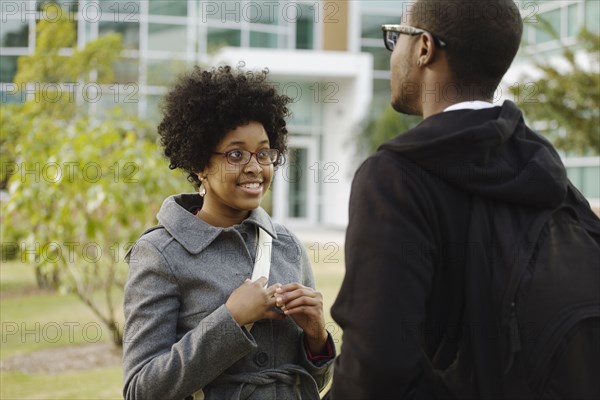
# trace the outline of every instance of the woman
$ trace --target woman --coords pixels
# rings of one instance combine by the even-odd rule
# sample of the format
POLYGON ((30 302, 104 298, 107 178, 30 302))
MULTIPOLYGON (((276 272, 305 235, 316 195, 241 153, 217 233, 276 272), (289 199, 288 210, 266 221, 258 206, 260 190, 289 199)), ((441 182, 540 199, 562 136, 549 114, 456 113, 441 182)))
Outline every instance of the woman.
POLYGON ((124 393, 126 399, 318 399, 318 393, 330 378, 335 349, 331 337, 325 329, 321 294, 314 289, 314 281, 307 255, 299 240, 284 227, 273 222, 259 204, 268 189, 286 146, 287 97, 279 95, 266 80, 267 72, 256 74, 221 67, 211 70, 197 69, 181 78, 165 98, 163 119, 158 128, 165 154, 170 161, 170 168, 179 168, 187 172, 199 193, 171 196, 165 200, 157 216, 160 225, 145 232, 126 257, 131 271, 125 288, 124 393), (269 275, 250 281, 256 262, 271 254, 269 275), (271 246, 258 245, 260 230, 273 241, 271 246))

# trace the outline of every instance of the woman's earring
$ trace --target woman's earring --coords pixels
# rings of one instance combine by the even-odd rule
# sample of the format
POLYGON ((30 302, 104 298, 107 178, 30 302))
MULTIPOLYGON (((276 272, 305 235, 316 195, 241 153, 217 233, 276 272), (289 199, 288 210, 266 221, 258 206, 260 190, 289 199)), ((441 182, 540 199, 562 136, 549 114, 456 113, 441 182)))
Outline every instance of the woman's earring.
POLYGON ((200 196, 204 197, 206 193, 206 189, 204 185, 203 184, 203 179, 201 179, 201 183, 199 187, 198 192, 200 196))

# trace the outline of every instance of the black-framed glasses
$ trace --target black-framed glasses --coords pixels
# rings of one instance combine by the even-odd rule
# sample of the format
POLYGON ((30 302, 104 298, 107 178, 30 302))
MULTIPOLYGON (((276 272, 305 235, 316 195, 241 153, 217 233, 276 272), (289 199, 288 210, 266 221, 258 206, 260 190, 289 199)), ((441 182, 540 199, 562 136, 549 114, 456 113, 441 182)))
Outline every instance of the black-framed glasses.
POLYGON ((252 152, 245 150, 232 150, 225 152, 213 152, 213 154, 220 155, 224 156, 229 164, 236 165, 245 165, 249 163, 253 155, 255 156, 258 163, 262 165, 269 165, 273 164, 277 162, 279 158, 279 150, 275 149, 263 149, 256 152, 252 152))
POLYGON ((405 34, 410 36, 414 36, 424 34, 422 33, 427 33, 431 34, 434 40, 439 47, 446 47, 447 44, 429 32, 423 29, 410 26, 406 25, 393 25, 384 24, 382 27, 384 43, 387 50, 393 51, 398 39, 401 34, 405 34))

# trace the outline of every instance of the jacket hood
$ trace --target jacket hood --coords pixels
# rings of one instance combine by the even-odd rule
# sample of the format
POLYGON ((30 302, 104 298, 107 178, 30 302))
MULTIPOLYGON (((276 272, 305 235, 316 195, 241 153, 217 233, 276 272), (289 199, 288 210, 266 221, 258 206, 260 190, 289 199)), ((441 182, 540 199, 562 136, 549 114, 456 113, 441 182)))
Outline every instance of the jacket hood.
POLYGON ((454 110, 433 115, 424 120, 416 127, 382 145, 379 150, 397 153, 459 189, 494 200, 536 207, 550 208, 558 206, 566 196, 568 181, 565 169, 558 154, 549 142, 526 126, 521 112, 513 102, 506 101, 502 106, 479 110, 454 110))

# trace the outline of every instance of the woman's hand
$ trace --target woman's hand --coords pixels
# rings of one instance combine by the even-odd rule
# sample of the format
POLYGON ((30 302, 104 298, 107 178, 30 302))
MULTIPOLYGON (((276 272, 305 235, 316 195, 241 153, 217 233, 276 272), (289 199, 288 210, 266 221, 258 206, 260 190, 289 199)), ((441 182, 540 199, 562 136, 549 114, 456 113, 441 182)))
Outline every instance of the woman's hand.
POLYGON ((323 311, 323 299, 321 293, 309 287, 304 286, 299 283, 291 283, 277 287, 275 292, 276 300, 276 305, 283 311, 285 315, 290 316, 300 328, 304 331, 306 340, 310 350, 313 355, 321 354, 325 349, 327 338, 327 332, 325 328, 325 321, 323 311))
POLYGON ((285 319, 285 315, 277 312, 275 309, 275 293, 277 288, 281 287, 281 284, 275 284, 267 288, 263 288, 267 282, 267 277, 262 277, 253 282, 248 279, 240 286, 232 292, 225 304, 228 310, 237 323, 241 326, 251 323, 261 319, 285 319))

